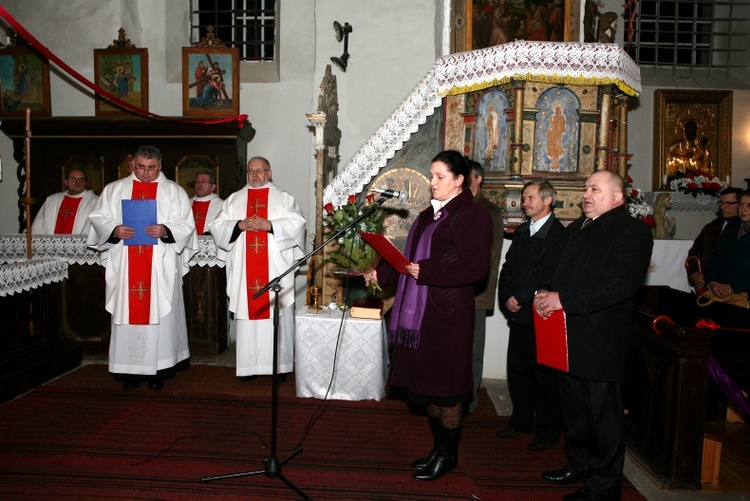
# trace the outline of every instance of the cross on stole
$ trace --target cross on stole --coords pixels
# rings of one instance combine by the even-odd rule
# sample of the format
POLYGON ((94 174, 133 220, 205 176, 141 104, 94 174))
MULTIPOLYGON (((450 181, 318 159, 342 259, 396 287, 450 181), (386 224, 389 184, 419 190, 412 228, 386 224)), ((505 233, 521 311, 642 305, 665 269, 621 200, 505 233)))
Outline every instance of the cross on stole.
POLYGON ((259 279, 255 279, 255 284, 250 286, 247 286, 248 291, 250 291, 254 294, 251 295, 253 295, 263 288, 265 284, 261 284, 259 279))
POLYGON ((145 252, 145 248, 146 246, 141 245, 137 245, 136 248, 136 253, 139 254, 144 254, 145 252))
POLYGON ((142 300, 145 298, 145 293, 149 292, 150 289, 148 287, 144 287, 144 282, 142 281, 138 281, 136 287, 130 289, 131 294, 136 294, 137 299, 142 300))
POLYGON ((67 208, 63 208, 60 210, 60 214, 63 216, 63 220, 65 220, 70 216, 74 215, 74 212, 72 212, 68 209, 67 208))
POLYGON ((266 207, 266 205, 261 203, 260 199, 255 199, 253 205, 249 205, 248 208, 249 209, 253 211, 255 213, 259 212, 259 209, 262 208, 266 207))
POLYGON ((194 217, 196 221, 200 220, 204 220, 205 218, 205 216, 200 214, 196 215, 194 215, 194 217))
POLYGON ((258 236, 255 236, 255 241, 251 243, 248 243, 247 246, 252 249, 255 254, 256 254, 260 253, 260 249, 266 247, 266 243, 260 242, 258 236))

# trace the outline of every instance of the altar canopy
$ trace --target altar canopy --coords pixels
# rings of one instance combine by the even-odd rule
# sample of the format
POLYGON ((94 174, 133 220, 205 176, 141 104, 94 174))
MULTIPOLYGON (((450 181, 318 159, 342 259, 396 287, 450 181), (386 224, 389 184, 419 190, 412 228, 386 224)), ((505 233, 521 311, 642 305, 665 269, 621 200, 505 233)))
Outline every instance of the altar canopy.
POLYGON ((637 64, 616 44, 516 41, 511 43, 440 57, 422 80, 324 190, 324 202, 339 206, 345 204, 350 194, 357 193, 378 173, 411 136, 441 104, 444 96, 476 91, 516 80, 551 83, 585 85, 615 85, 624 95, 637 96, 641 91, 640 70, 637 64))

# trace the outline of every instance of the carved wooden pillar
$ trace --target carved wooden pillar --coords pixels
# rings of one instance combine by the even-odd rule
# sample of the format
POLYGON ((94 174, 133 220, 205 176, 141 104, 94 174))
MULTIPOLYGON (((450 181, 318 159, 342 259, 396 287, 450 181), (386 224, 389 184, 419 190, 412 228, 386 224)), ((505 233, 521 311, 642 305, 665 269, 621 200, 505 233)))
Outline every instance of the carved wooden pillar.
POLYGON ((521 178, 524 137, 523 139, 523 127, 524 93, 526 82, 521 80, 513 82, 514 99, 513 138, 511 145, 509 164, 509 172, 512 179, 521 178))
POLYGON ((609 157, 611 149, 611 144, 610 125, 612 118, 613 96, 613 87, 609 85, 601 87, 600 121, 599 126, 599 132, 597 144, 597 153, 596 170, 608 170, 612 167, 609 164, 609 157))
POLYGON ((619 95, 616 99, 617 103, 616 108, 618 118, 617 139, 618 146, 617 161, 617 168, 618 172, 623 178, 627 180, 628 165, 628 161, 630 157, 627 146, 627 132, 628 124, 627 120, 628 108, 628 101, 629 99, 627 95, 619 95))

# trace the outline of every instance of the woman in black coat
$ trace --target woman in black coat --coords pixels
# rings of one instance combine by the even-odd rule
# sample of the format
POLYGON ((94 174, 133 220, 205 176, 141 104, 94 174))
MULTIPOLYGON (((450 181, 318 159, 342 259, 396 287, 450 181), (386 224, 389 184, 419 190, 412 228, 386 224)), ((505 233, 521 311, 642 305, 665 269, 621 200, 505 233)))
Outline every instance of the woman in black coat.
POLYGON ((406 388, 410 402, 426 406, 434 441, 434 448, 428 456, 411 463, 418 471, 412 476, 419 480, 434 480, 455 468, 464 402, 470 401, 473 389, 472 360, 475 284, 488 274, 491 255, 492 227, 490 214, 474 201, 469 185, 470 168, 468 162, 458 151, 443 151, 433 159, 430 165, 432 206, 421 212, 411 228, 404 251, 410 263, 400 274, 386 263, 378 265, 376 279, 385 284, 399 280, 389 327, 389 340, 393 346, 390 368, 389 384, 406 388))

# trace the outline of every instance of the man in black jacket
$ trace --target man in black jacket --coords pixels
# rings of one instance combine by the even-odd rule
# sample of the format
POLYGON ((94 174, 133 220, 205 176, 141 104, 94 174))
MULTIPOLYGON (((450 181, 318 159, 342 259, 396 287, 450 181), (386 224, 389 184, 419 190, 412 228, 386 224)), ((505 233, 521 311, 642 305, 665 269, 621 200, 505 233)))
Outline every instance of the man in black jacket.
POLYGON ((569 365, 569 373, 559 373, 558 385, 565 437, 567 463, 563 469, 544 472, 541 477, 550 482, 565 485, 585 481, 583 488, 565 496, 564 500, 603 499, 620 499, 625 448, 623 439, 624 411, 620 385, 624 375, 624 367, 630 339, 632 316, 636 301, 636 294, 643 281, 649 265, 653 244, 653 237, 647 225, 629 215, 625 202, 625 182, 617 173, 598 170, 587 179, 583 199, 584 216, 569 225, 565 232, 566 244, 559 261, 549 290, 540 290, 534 298, 534 307, 542 318, 548 318, 552 311, 563 309, 566 317, 569 365))
MULTIPOLYGON (((512 243, 501 271, 498 290, 500 302, 509 313, 510 331, 507 359, 508 382, 513 410, 508 426, 497 432, 499 438, 513 438, 523 433, 535 432, 534 440, 527 446, 531 450, 539 451, 549 449, 559 441, 561 424, 556 376, 553 370, 536 363, 536 347, 532 313, 532 303, 536 289, 544 282, 550 282, 551 276, 543 277, 540 266, 545 256, 554 254, 558 256, 559 241, 564 229, 553 213, 555 190, 547 180, 534 180, 525 184, 522 193, 522 207, 528 219, 514 231, 512 243)), ((555 257, 549 256, 547 260, 556 261, 555 257)))

